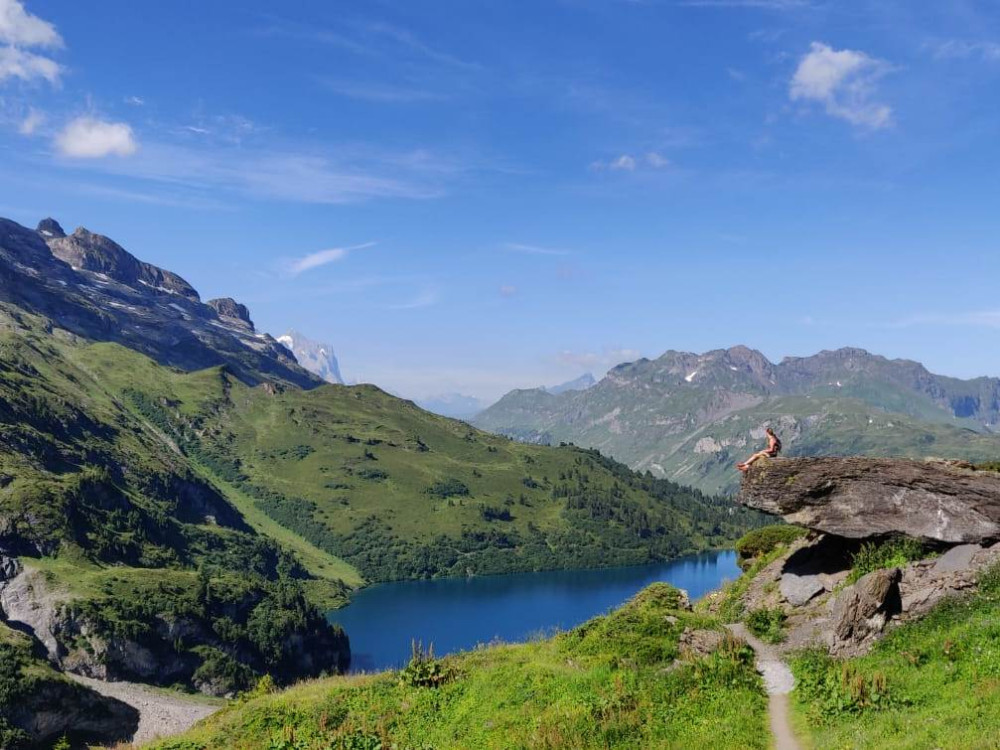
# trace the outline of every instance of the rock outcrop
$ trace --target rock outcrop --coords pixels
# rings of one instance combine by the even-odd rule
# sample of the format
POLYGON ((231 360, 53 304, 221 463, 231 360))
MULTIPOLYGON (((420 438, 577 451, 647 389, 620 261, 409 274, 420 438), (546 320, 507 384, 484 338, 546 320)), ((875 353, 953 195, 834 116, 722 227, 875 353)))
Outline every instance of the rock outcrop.
POLYGON ((298 365, 289 352, 268 334, 255 331, 245 307, 229 299, 214 300, 212 305, 201 302, 198 292, 179 275, 140 260, 112 240, 82 228, 67 236, 55 220, 46 218, 35 231, 5 219, 0 219, 0 328, 23 326, 19 318, 25 312, 41 316, 53 327, 91 341, 112 341, 143 353, 160 363, 188 371, 224 365, 239 379, 252 385, 272 380, 311 388, 323 382, 298 365))
POLYGON ((981 573, 1000 562, 1000 472, 978 470, 964 462, 869 458, 792 458, 759 461, 744 478, 739 500, 746 506, 784 517, 785 521, 812 529, 811 536, 793 542, 784 555, 762 569, 750 583, 742 601, 745 610, 779 607, 787 614, 787 639, 783 647, 824 646, 835 656, 850 657, 866 653, 890 627, 922 617, 943 600, 975 589, 981 573), (852 584, 848 580, 861 546, 907 536, 924 544, 925 558, 868 573, 852 584))
POLYGON ((152 288, 179 295, 196 302, 200 299, 196 290, 186 281, 178 275, 148 263, 142 262, 108 237, 88 231, 82 227, 78 227, 71 236, 60 236, 52 229, 53 237, 47 237, 47 243, 53 254, 74 268, 102 274, 128 285, 143 284, 152 288))
POLYGON ((1000 540, 1000 473, 976 470, 959 462, 929 461, 881 458, 782 458, 756 463, 744 479, 738 501, 746 506, 783 517, 788 522, 826 533, 853 539, 895 536, 906 536, 923 541, 947 544, 988 543, 1000 540))
POLYGON ((833 602, 833 628, 830 650, 833 655, 858 653, 883 632, 890 619, 902 611, 899 587, 902 572, 897 568, 873 571, 860 579, 833 602))

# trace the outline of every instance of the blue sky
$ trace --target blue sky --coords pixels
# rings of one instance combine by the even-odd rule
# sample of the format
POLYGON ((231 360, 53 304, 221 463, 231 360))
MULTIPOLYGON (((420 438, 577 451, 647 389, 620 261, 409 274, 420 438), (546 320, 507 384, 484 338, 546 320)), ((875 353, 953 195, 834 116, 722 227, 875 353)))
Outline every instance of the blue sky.
POLYGON ((457 391, 491 399, 512 387, 554 383, 668 349, 702 351, 743 342, 776 359, 847 345, 922 361, 935 371, 962 376, 1000 373, 1000 170, 1000 9, 992 2, 752 0, 377 0, 325 2, 79 3, 51 0, 0 0, 0 214, 31 225, 47 215, 109 235, 142 258, 180 273, 207 296, 232 296, 248 305, 259 328, 277 335, 290 327, 335 346, 345 374, 414 397, 457 391))

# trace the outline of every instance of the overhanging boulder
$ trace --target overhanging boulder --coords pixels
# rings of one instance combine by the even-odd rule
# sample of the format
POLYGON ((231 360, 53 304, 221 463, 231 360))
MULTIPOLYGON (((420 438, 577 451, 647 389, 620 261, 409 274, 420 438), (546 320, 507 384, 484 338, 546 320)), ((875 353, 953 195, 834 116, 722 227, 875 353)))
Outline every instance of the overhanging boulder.
POLYGON ((930 542, 953 544, 973 543, 984 544, 1000 540, 1000 473, 975 470, 957 462, 880 458, 817 458, 785 458, 758 461, 744 477, 738 499, 743 505, 782 517, 788 522, 838 536, 856 539, 902 535, 930 542))

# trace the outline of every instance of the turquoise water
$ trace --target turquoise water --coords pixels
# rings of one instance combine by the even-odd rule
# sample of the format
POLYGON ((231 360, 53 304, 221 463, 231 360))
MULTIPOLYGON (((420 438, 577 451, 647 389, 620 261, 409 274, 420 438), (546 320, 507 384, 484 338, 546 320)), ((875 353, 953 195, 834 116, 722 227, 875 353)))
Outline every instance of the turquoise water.
POLYGON ((433 645, 437 656, 468 649, 497 639, 507 642, 523 641, 537 634, 570 628, 621 604, 648 584, 661 580, 688 591, 693 600, 720 586, 724 580, 737 578, 740 573, 734 551, 723 551, 686 557, 667 563, 633 567, 575 571, 551 571, 498 576, 402 582, 376 585, 358 592, 348 607, 331 612, 328 619, 343 625, 351 641, 352 671, 376 671, 405 665, 410 655, 412 638, 433 645))

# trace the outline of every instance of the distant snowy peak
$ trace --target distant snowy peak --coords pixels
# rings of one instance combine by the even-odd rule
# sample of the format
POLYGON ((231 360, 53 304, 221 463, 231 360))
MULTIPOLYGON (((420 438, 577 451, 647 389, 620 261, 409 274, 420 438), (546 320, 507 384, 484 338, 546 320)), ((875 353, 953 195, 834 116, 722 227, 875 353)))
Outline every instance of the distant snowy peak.
POLYGON ((584 391, 595 385, 597 381, 591 373, 587 373, 575 379, 555 386, 546 387, 544 390, 551 394, 556 395, 570 391, 584 391))
POLYGON ((328 344, 314 341, 293 330, 287 332, 275 339, 293 353, 299 365, 329 382, 337 384, 344 383, 333 348, 328 344))

